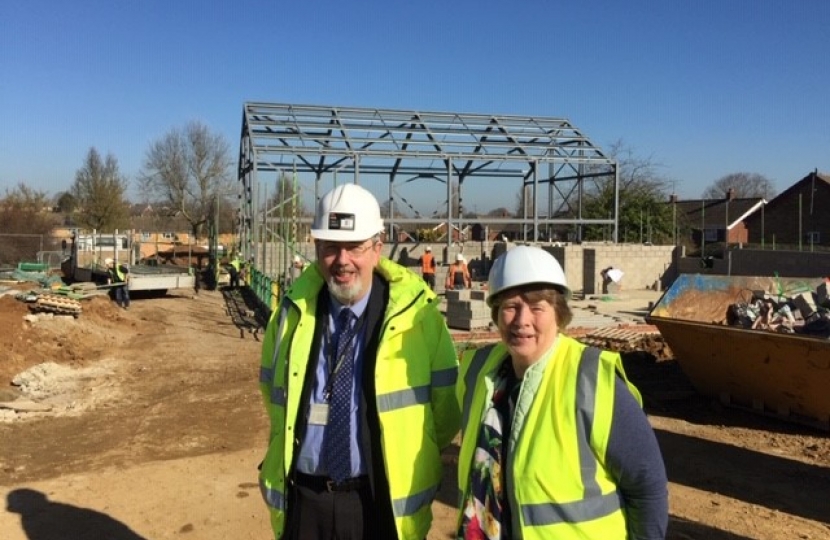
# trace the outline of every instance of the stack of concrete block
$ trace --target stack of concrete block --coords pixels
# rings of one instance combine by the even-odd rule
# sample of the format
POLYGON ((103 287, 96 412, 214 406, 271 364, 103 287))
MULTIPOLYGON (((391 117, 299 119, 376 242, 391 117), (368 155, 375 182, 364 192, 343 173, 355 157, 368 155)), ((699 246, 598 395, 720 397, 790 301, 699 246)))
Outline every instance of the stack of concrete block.
POLYGON ((446 316, 447 324, 450 328, 466 330, 481 329, 487 328, 491 321, 490 310, 486 303, 486 291, 480 290, 465 290, 457 291, 451 290, 446 292, 446 316))
POLYGON ((793 303, 800 313, 805 322, 810 322, 817 313, 815 304, 812 293, 804 292, 792 297, 793 303))

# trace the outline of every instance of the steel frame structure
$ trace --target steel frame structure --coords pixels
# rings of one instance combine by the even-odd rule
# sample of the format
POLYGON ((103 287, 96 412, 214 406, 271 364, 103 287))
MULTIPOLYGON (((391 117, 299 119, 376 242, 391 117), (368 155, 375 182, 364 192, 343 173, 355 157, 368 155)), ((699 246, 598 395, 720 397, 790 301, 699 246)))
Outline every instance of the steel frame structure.
MULTIPOLYGON (((260 185, 276 185, 280 175, 286 173, 314 175, 314 201, 320 200, 320 181, 328 174, 345 176, 355 183, 372 174, 387 178, 389 193, 389 215, 385 216, 391 234, 396 224, 432 222, 436 219, 395 217, 395 184, 427 179, 446 182, 447 202, 452 200, 455 185, 459 202, 463 199, 464 182, 475 177, 486 177, 500 183, 511 181, 531 192, 532 205, 526 205, 524 218, 485 218, 486 223, 522 223, 526 234, 531 224, 532 241, 538 241, 541 226, 561 224, 576 225, 581 240, 581 226, 588 224, 613 225, 613 242, 618 241, 619 181, 616 161, 607 155, 567 120, 562 118, 499 115, 247 102, 243 109, 238 178, 242 185, 240 232, 243 250, 251 250, 253 239, 262 236, 259 229, 274 220, 274 209, 264 209, 263 202, 267 200, 260 185), (582 219, 583 183, 613 177, 615 197, 614 214, 606 219, 582 219), (540 215, 538 209, 542 185, 547 185, 546 215, 540 215)), ((469 224, 482 218, 464 219, 463 209, 453 216, 453 204, 448 204, 445 220, 449 227, 469 224)))

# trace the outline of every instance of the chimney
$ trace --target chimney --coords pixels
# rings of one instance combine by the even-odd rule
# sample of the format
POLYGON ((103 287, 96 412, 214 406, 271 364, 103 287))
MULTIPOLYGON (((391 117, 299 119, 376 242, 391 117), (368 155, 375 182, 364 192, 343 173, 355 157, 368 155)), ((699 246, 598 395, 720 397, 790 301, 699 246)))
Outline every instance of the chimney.
POLYGON ((678 201, 678 196, 674 193, 670 195, 669 202, 672 203, 677 203, 678 201))
POLYGON ((735 193, 734 189, 731 187, 727 189, 726 198, 727 201, 731 201, 735 199, 735 193))

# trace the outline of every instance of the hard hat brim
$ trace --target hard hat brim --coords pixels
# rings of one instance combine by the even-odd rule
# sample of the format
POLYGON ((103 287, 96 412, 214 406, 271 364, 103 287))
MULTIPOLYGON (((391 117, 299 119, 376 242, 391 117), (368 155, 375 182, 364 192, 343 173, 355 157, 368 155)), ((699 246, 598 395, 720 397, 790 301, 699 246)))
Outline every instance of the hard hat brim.
POLYGON ((315 240, 319 240, 341 242, 364 242, 377 235, 380 231, 374 233, 367 237, 355 237, 354 231, 326 230, 328 229, 311 229, 311 235, 315 240))

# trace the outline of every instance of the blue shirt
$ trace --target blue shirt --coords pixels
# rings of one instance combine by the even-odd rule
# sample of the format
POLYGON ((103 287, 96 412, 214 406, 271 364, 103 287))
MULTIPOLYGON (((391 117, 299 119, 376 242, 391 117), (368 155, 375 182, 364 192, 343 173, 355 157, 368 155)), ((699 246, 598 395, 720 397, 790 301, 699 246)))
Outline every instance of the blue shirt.
MULTIPOLYGON (((349 307, 342 305, 330 294, 329 310, 327 330, 323 334, 323 341, 318 354, 311 397, 311 407, 329 404, 324 396, 331 370, 329 354, 331 350, 329 341, 337 330, 335 324, 337 316, 342 309, 351 309, 356 318, 352 320, 353 325, 363 316, 366 310, 371 290, 361 300, 349 307)), ((351 477, 367 474, 367 468, 359 449, 360 431, 358 408, 366 335, 365 322, 361 322, 360 334, 356 336, 354 354, 354 369, 352 374, 350 435, 351 443, 351 477)), ((297 460, 297 470, 308 475, 328 476, 328 468, 322 461, 322 454, 325 426, 309 421, 297 460)))

